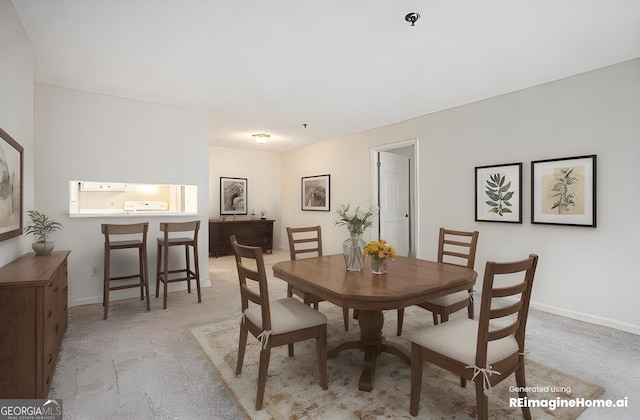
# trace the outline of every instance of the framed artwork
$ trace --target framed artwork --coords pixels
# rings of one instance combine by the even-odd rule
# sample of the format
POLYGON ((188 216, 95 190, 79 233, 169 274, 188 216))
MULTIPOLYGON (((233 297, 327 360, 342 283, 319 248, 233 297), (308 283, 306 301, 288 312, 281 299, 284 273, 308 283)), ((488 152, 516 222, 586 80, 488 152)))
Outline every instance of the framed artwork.
POLYGON ((315 176, 303 177, 301 186, 302 210, 321 211, 330 211, 330 176, 329 174, 315 176))
POLYGON ((247 179, 245 178, 220 177, 220 215, 247 215, 247 179))
POLYGON ((596 227, 596 155, 573 157, 533 161, 531 165, 532 199, 531 224, 551 224, 575 226, 596 227))
POLYGON ((522 223, 522 163, 512 163, 508 164, 475 167, 475 221, 522 223))
POLYGON ((7 133, 0 128, 0 242, 21 235, 23 227, 22 213, 23 201, 23 147, 18 143, 7 133))

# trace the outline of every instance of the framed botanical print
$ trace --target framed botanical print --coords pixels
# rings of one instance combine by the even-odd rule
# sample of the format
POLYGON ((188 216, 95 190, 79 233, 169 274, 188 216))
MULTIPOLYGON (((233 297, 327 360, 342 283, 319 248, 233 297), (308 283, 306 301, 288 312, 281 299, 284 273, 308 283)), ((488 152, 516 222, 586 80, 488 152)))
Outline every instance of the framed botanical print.
POLYGON ((522 223, 522 162, 496 165, 475 167, 475 221, 522 223))
POLYGON ((532 161, 531 168, 532 197, 531 224, 551 224, 575 226, 596 227, 596 155, 587 155, 582 156, 532 161))
POLYGON ((322 175, 303 177, 301 180, 301 188, 302 210, 321 211, 330 211, 330 175, 326 174, 322 175))
POLYGON ((220 215, 247 215, 247 179, 245 178, 220 177, 220 215))
POLYGON ((0 129, 0 242, 21 235, 23 226, 22 216, 23 210, 23 147, 8 134, 4 130, 0 129))

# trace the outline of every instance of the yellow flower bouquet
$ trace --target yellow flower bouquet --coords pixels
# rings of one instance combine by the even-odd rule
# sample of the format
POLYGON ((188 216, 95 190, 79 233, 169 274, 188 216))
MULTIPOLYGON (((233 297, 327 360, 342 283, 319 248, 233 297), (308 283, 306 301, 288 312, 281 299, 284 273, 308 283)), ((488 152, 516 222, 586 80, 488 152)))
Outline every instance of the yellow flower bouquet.
POLYGON ((364 249, 364 255, 369 255, 371 258, 371 271, 375 274, 382 274, 386 272, 387 264, 387 259, 393 260, 396 256, 396 251, 394 247, 390 245, 387 245, 385 239, 381 239, 378 241, 372 241, 367 244, 364 249))

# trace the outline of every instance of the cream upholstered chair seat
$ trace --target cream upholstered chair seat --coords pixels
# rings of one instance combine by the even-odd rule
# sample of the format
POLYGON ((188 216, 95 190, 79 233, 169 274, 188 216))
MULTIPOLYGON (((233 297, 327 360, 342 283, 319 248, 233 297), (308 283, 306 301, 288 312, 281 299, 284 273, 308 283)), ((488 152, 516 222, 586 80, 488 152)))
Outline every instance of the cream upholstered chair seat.
MULTIPOLYGON (((444 323, 435 328, 427 328, 414 334, 411 339, 414 343, 448 357, 471 366, 475 365, 476 360, 478 321, 474 319, 462 318, 444 323)), ((519 349, 517 341, 513 335, 501 339, 489 342, 487 350, 487 364, 492 364, 507 357, 515 352, 519 349)))
MULTIPOLYGON (((318 311, 312 309, 297 299, 293 298, 283 298, 270 302, 271 334, 277 335, 315 326, 326 324, 327 320, 326 316, 318 311)), ((261 306, 254 306, 244 310, 244 316, 255 325, 262 325, 261 306)))
POLYGON ((468 299, 470 295, 468 291, 464 291, 456 292, 439 298, 433 299, 429 301, 433 304, 443 306, 449 306, 455 303, 468 299))

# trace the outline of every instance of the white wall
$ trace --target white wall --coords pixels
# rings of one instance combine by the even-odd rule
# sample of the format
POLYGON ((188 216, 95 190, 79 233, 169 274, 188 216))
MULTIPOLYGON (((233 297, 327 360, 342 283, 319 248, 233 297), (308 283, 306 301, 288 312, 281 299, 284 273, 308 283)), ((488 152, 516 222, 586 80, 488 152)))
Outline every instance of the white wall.
MULTIPOLYGON (((260 212, 265 209, 267 218, 275 220, 274 227, 274 247, 278 247, 282 237, 281 186, 281 153, 239 149, 217 146, 209 146, 209 219, 215 219, 220 217, 220 177, 234 177, 247 179, 247 201, 249 214, 255 209, 256 217, 260 217, 260 212)), ((248 218, 250 215, 237 217, 248 218)))
MULTIPOLYGON (((33 96, 33 51, 19 19, 14 10, 12 3, 8 0, 0 0, 0 58, 0 127, 24 148, 23 155, 24 164, 23 171, 23 210, 32 207, 33 203, 33 96)), ((0 242, 0 267, 4 265, 30 250, 31 240, 22 235, 0 242)), ((23 225, 29 221, 23 211, 23 225)))
POLYGON ((299 189, 296 184, 301 176, 326 173, 331 174, 332 211, 341 203, 370 203, 370 150, 373 146, 415 138, 419 139, 420 212, 419 257, 436 259, 437 230, 440 226, 480 231, 476 269, 481 279, 487 259, 500 261, 524 258, 530 253, 538 253, 540 258, 531 304, 544 310, 640 334, 640 306, 636 302, 640 287, 635 261, 640 252, 636 235, 640 230, 640 193, 640 58, 617 65, 513 93, 288 152, 283 155, 283 222, 292 225, 322 224, 325 252, 340 252, 340 242, 347 236, 346 230, 334 227, 335 213, 303 212, 299 210, 299 189), (530 225, 530 161, 575 156, 597 153, 598 227, 594 228, 530 225), (523 161, 523 225, 474 222, 474 167, 479 166, 523 161))
MULTIPOLYGON (((158 216, 107 218, 68 218, 68 186, 70 180, 93 180, 115 182, 166 184, 192 184, 198 186, 198 211, 201 224, 199 238, 201 277, 204 286, 210 285, 208 273, 208 136, 208 117, 206 112, 101 95, 42 84, 36 84, 35 92, 35 207, 64 224, 62 231, 55 233, 56 249, 71 249, 69 260, 69 301, 71 306, 102 301, 103 243, 104 239, 100 229, 100 223, 133 223, 148 221, 150 225, 148 245, 151 290, 154 295, 156 254, 155 239, 160 235, 159 222, 193 220, 194 216, 166 217, 158 216), (92 265, 99 267, 98 276, 91 276, 92 265)), ((135 296, 138 292, 135 288, 112 294, 114 299, 135 296)), ((185 289, 186 283, 170 284, 170 290, 185 289)))

